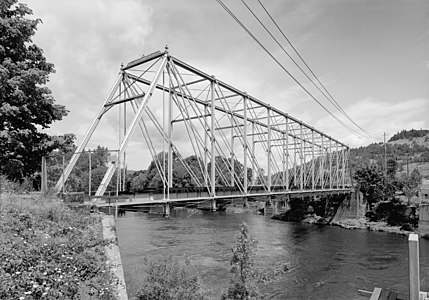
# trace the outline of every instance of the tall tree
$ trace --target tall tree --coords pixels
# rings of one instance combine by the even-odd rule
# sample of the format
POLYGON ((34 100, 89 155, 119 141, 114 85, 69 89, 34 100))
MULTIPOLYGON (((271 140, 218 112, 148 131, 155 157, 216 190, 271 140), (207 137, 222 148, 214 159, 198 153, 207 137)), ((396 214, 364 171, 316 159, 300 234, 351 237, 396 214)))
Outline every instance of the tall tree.
POLYGON ((371 166, 361 167, 355 171, 354 178, 358 184, 360 192, 362 192, 364 198, 367 202, 369 210, 373 208, 374 204, 382 200, 385 196, 385 179, 382 171, 375 165, 369 165, 371 166))
POLYGON ((64 106, 56 104, 50 90, 45 85, 48 80, 49 74, 54 72, 54 65, 46 61, 42 49, 32 42, 32 38, 37 29, 40 19, 31 20, 26 17, 33 13, 26 5, 17 3, 17 0, 1 0, 0 5, 0 150, 0 173, 7 175, 9 179, 21 180, 25 177, 33 174, 40 169, 40 158, 59 146, 60 141, 39 130, 48 128, 55 121, 60 120, 68 114, 64 106))

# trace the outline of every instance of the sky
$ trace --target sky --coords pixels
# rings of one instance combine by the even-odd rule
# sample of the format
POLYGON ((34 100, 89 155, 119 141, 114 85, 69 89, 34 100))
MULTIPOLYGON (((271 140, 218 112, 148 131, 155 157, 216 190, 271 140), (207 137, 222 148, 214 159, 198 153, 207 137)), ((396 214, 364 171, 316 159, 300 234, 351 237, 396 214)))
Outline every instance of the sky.
MULTIPOLYGON (((52 134, 75 133, 79 144, 84 136, 115 80, 121 65, 149 53, 169 47, 170 54, 207 73, 303 121, 352 147, 364 146, 370 143, 382 141, 384 131, 388 138, 402 129, 429 129, 429 1, 425 0, 322 0, 261 0, 291 42, 342 108, 359 126, 376 136, 357 136, 339 123, 306 94, 245 32, 222 8, 215 0, 156 0, 20 0, 33 10, 33 18, 43 19, 33 40, 42 49, 47 59, 55 65, 56 73, 51 75, 48 85, 57 103, 64 104, 70 112, 64 120, 53 124, 48 131, 52 134)), ((277 59, 327 108, 343 120, 339 113, 309 82, 256 21, 240 0, 224 0, 224 2, 277 59)), ((257 0, 245 0, 290 54, 294 53, 262 10, 257 0)), ((357 128, 347 120, 349 126, 357 128)))

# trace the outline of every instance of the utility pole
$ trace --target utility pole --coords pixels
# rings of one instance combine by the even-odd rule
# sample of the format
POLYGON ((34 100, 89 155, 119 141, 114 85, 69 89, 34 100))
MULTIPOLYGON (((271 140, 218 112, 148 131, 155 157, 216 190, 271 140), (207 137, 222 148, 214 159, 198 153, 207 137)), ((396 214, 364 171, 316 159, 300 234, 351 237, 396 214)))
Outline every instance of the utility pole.
POLYGON ((386 134, 384 131, 384 168, 385 176, 387 176, 387 151, 386 138, 386 134))

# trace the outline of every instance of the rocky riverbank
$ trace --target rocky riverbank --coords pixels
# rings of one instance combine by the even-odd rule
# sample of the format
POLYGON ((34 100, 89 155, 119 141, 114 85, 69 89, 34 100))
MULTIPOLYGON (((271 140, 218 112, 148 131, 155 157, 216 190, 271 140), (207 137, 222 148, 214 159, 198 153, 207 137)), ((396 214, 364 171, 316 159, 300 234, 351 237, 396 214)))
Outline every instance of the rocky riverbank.
POLYGON ((391 226, 384 222, 373 222, 369 221, 364 218, 357 219, 343 219, 339 221, 333 221, 330 225, 339 226, 346 229, 364 229, 372 231, 379 231, 393 233, 395 234, 408 235, 414 231, 407 230, 403 230, 401 226, 391 226))
POLYGON ((391 226, 384 222, 372 222, 363 217, 359 218, 341 218, 330 221, 323 217, 319 216, 316 214, 309 214, 305 215, 303 219, 299 220, 292 218, 288 219, 286 214, 275 216, 271 217, 278 220, 297 222, 308 224, 332 225, 341 227, 345 229, 356 229, 374 231, 379 231, 392 233, 396 234, 407 235, 415 231, 408 230, 404 230, 404 228, 400 226, 391 226))

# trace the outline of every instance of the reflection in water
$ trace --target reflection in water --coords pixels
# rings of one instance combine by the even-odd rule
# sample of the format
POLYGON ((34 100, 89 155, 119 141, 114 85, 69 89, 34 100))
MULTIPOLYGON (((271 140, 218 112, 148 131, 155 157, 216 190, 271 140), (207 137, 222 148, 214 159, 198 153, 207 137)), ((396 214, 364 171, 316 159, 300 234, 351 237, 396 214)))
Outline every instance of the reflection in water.
MULTIPOLYGON (((144 257, 153 255, 164 249, 180 255, 186 254, 191 257, 198 270, 204 288, 216 290, 215 295, 220 295, 229 284, 229 261, 231 256, 230 245, 234 242, 241 223, 247 222, 251 236, 258 240, 257 266, 275 269, 283 269, 286 264, 289 270, 278 279, 265 285, 262 290, 268 299, 368 299, 357 294, 359 289, 372 290, 375 286, 397 290, 404 296, 408 292, 407 275, 407 260, 408 254, 407 237, 385 233, 356 230, 347 230, 331 226, 323 226, 281 222, 263 216, 216 213, 190 214, 185 210, 174 211, 171 219, 164 219, 159 216, 140 213, 128 213, 118 219, 118 227, 119 242, 128 292, 133 297, 141 285, 143 270, 142 261, 144 257)), ((420 239, 421 290, 429 290, 429 241, 420 239)))

